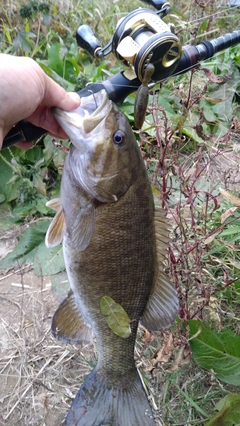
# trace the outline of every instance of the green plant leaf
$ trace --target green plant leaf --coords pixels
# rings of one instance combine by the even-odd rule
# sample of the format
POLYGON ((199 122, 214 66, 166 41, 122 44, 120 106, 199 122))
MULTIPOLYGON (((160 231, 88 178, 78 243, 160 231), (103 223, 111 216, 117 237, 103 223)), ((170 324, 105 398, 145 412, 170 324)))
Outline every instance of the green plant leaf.
POLYGON ((37 224, 29 226, 23 234, 22 234, 18 243, 14 250, 1 260, 0 264, 0 268, 5 268, 16 265, 21 265, 27 263, 32 263, 33 265, 34 271, 37 276, 43 276, 55 274, 62 272, 65 268, 61 245, 50 249, 45 248, 45 235, 49 226, 50 222, 49 220, 40 220, 37 224))
POLYGON ((54 42, 48 49, 48 66, 60 76, 62 77, 63 75, 63 68, 64 66, 62 58, 60 54, 61 49, 62 47, 60 43, 54 42))
POLYGON ((44 196, 45 194, 46 196, 46 185, 43 181, 40 175, 39 174, 35 174, 33 177, 33 185, 37 190, 37 192, 44 196))
POLYGON ((75 87, 76 86, 72 83, 71 83, 59 75, 58 74, 58 73, 53 70, 47 65, 47 61, 45 60, 39 60, 37 61, 46 74, 47 74, 52 78, 59 84, 63 87, 68 91, 74 91, 75 87))
POLYGON ((48 13, 44 13, 42 17, 44 25, 49 26, 50 26, 51 21, 52 19, 50 14, 48 13))
MULTIPOLYGON (((48 215, 49 217, 49 209, 46 205, 47 200, 48 201, 46 197, 42 197, 44 198, 40 198, 35 200, 35 204, 36 210, 40 213, 44 215, 48 215)), ((51 215, 51 212, 50 213, 51 215)))
MULTIPOLYGON (((4 195, 6 199, 7 203, 17 198, 18 196, 18 188, 22 182, 18 179, 13 178, 15 179, 14 180, 11 184, 8 184, 10 180, 14 177, 14 168, 11 163, 11 161, 13 157, 10 151, 10 150, 6 149, 4 151, 0 153, 0 168, 1 172, 0 187, 0 193, 4 195)), ((15 147, 11 148, 12 152, 16 152, 17 149, 15 147)))
POLYGON ((226 383, 238 386, 240 385, 240 336, 236 335, 230 329, 225 329, 220 332, 214 332, 207 328, 199 321, 192 320, 187 322, 190 329, 190 344, 195 362, 204 368, 213 370, 218 378, 226 383))
MULTIPOLYGON (((15 222, 14 217, 8 212, 10 211, 6 211, 6 215, 2 216, 2 212, 1 210, 0 221, 0 229, 3 230, 8 230, 13 228, 15 222)), ((1 209, 2 211, 2 207, 1 205, 1 209)))
POLYGON ((4 194, 0 194, 0 203, 3 203, 6 199, 5 195, 4 194))
POLYGON ((43 241, 37 248, 33 261, 34 267, 34 271, 37 276, 42 276, 53 275, 63 271, 65 267, 63 256, 62 246, 57 246, 49 249, 45 246, 45 242, 43 241))
POLYGON ((51 281, 52 291, 57 300, 60 302, 65 298, 69 290, 70 285, 68 279, 67 274, 65 271, 52 275, 51 277, 51 281))
POLYGON ((206 424, 205 426, 239 426, 240 424, 240 394, 229 394, 231 395, 227 395, 222 399, 220 400, 216 406, 216 409, 220 411, 212 417, 206 424))
POLYGON ((110 329, 117 335, 121 337, 126 338, 130 336, 131 332, 130 323, 130 319, 126 312, 121 305, 115 302, 111 297, 107 296, 103 296, 100 300, 100 310, 102 314, 107 316, 106 321, 110 329))
POLYGON ((10 266, 14 266, 15 264, 32 263, 36 254, 37 247, 43 242, 46 232, 50 223, 50 220, 41 220, 34 225, 30 226, 26 230, 21 236, 17 245, 13 251, 9 253, 6 257, 1 260, 0 264, 0 268, 6 268, 10 266))

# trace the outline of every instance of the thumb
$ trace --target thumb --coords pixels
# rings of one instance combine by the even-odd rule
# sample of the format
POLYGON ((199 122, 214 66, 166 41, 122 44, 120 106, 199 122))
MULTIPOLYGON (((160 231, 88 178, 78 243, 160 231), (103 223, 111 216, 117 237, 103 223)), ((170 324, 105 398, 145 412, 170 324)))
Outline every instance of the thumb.
POLYGON ((70 111, 77 108, 80 104, 81 103, 80 96, 75 92, 67 92, 63 91, 65 92, 64 95, 55 106, 61 109, 63 109, 67 111, 70 111))
POLYGON ((73 92, 67 92, 58 84, 44 73, 42 75, 44 78, 44 95, 41 103, 46 106, 51 107, 57 107, 64 110, 69 111, 77 108, 80 104, 80 98, 78 94, 73 92))

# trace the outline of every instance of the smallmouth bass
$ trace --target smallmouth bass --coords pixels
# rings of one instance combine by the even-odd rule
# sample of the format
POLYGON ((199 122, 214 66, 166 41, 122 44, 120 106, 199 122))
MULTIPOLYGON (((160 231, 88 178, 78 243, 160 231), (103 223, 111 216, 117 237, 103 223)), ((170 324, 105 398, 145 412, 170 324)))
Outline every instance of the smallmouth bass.
POLYGON ((130 125, 122 112, 109 100, 104 90, 81 100, 81 107, 70 113, 55 109, 54 115, 71 140, 73 145, 65 161, 61 185, 60 200, 49 201, 48 205, 58 211, 46 234, 46 246, 51 247, 63 241, 64 258, 71 289, 68 296, 61 304, 54 315, 52 323, 53 334, 62 341, 70 343, 90 342, 93 334, 97 340, 98 354, 97 365, 87 378, 76 395, 65 421, 65 426, 155 426, 153 414, 134 362, 134 348, 139 320, 148 329, 152 331, 166 328, 174 322, 178 311, 178 301, 175 290, 164 272, 163 262, 166 255, 169 240, 168 233, 168 226, 163 210, 155 210, 153 197, 146 169, 138 146, 130 125), (100 302, 103 296, 110 297, 123 308, 130 318, 131 334, 126 338, 120 337, 110 329, 100 309, 100 302))

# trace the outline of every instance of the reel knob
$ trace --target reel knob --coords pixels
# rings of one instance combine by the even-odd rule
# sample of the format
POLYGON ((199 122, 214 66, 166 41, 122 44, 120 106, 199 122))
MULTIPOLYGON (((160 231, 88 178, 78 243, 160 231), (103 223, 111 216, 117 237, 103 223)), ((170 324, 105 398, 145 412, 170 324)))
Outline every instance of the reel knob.
POLYGON ((102 50, 102 47, 100 42, 94 35, 91 29, 88 25, 82 25, 77 29, 76 34, 76 38, 78 46, 86 50, 93 56, 101 57, 102 56, 100 51, 102 50))

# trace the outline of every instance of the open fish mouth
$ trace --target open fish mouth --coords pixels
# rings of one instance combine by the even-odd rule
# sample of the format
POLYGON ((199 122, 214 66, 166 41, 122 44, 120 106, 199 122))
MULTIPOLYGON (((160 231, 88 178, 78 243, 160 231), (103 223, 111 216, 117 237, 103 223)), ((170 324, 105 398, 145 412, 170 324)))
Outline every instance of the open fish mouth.
POLYGON ((85 97, 81 98, 81 105, 76 109, 70 112, 64 111, 58 108, 53 108, 53 113, 56 119, 65 132, 69 137, 74 146, 81 152, 85 152, 84 142, 97 135, 99 136, 104 132, 105 126, 105 120, 110 112, 112 107, 112 103, 109 99, 106 90, 102 90, 85 97))

